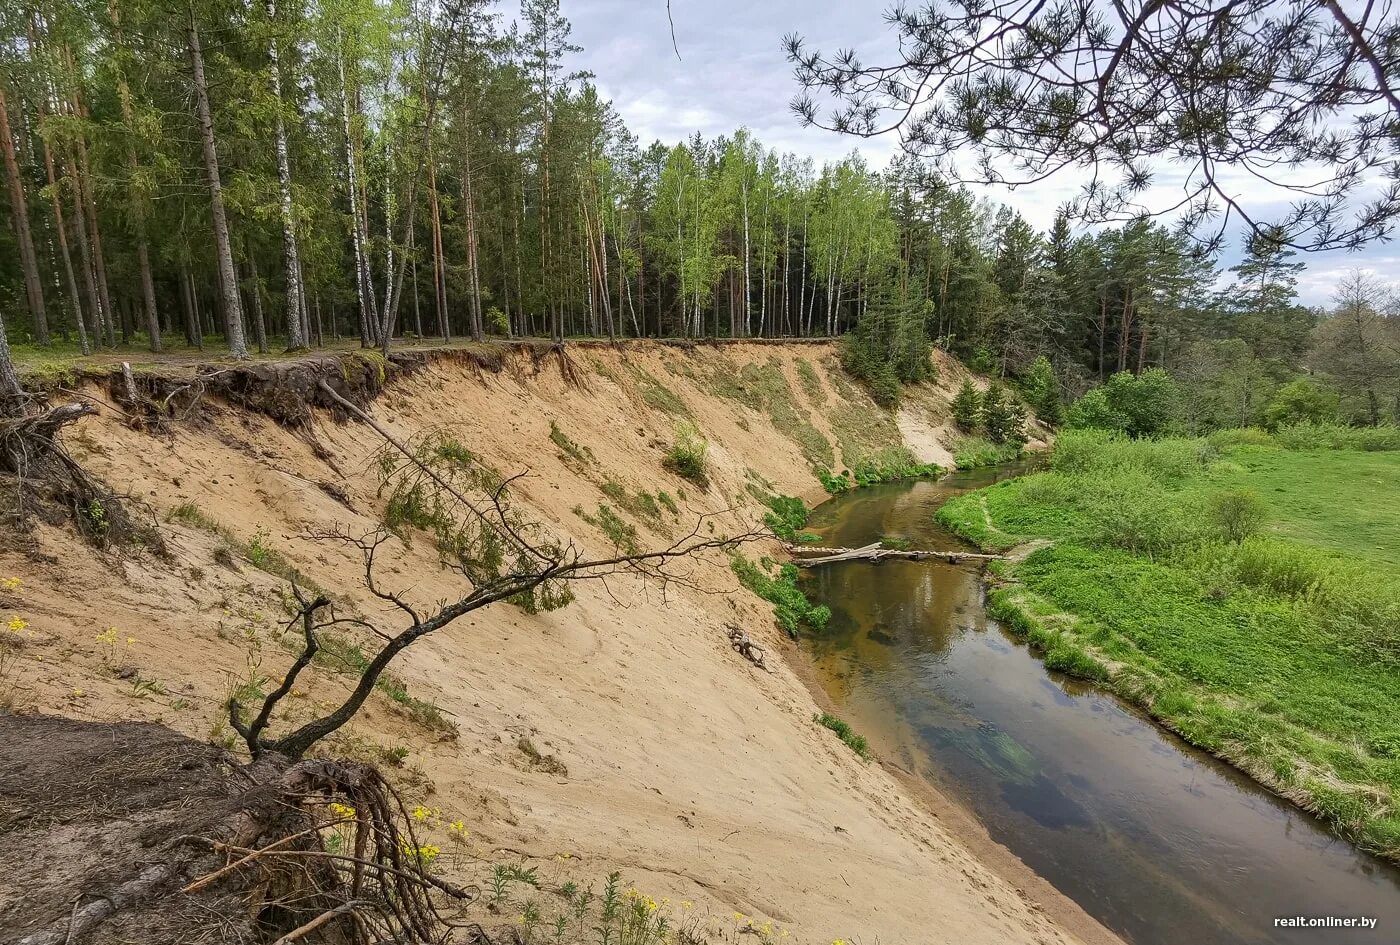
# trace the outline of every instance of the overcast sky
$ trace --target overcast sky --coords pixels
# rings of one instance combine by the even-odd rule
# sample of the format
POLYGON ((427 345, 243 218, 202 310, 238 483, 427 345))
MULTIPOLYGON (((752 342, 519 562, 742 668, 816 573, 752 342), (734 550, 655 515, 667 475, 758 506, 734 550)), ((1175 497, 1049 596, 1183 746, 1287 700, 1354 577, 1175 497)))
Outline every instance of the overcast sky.
MULTIPOLYGON (((796 31, 817 48, 854 47, 873 62, 891 58, 896 38, 883 19, 889 0, 671 0, 680 61, 672 49, 665 0, 562 0, 562 11, 574 24, 574 41, 583 48, 578 64, 593 73, 599 90, 610 99, 644 147, 656 138, 671 144, 698 131, 709 138, 747 125, 767 147, 814 156, 819 164, 858 149, 875 168, 882 167, 899 146, 895 136, 865 140, 801 127, 787 106, 798 89, 780 43, 785 34, 796 31)), ((1400 249, 1385 243, 1357 253, 1308 254, 1298 289, 1305 304, 1327 304, 1340 273, 1362 267, 1390 280, 1400 273, 1400 249)), ((1013 193, 1001 188, 981 188, 993 200, 1013 206, 1038 228, 1047 228, 1059 203, 1077 190, 1079 180, 1067 174, 1013 193)), ((1256 182, 1240 179, 1237 191, 1256 206, 1272 201, 1256 182)), ((1170 182, 1171 168, 1165 168, 1157 199, 1176 203, 1170 182)), ((1226 264, 1233 262, 1239 252, 1232 247, 1226 264)))

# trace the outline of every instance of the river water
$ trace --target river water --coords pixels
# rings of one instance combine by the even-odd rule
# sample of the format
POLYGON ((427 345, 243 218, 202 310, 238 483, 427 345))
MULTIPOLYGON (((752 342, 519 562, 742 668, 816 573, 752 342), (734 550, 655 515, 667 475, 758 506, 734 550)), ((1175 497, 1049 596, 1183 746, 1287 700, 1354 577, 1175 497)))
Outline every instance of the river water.
MULTIPOLYGON (((816 673, 838 710, 882 756, 923 776, 977 814, 991 836, 1111 929, 1136 945, 1400 943, 1400 871, 1334 837, 1315 819, 1265 791, 1237 771, 1185 743, 1115 697, 1050 670, 983 612, 983 584, 977 571, 924 560, 828 565, 808 571, 804 589, 834 612, 827 631, 809 640, 816 673), (1379 922, 1375 931, 1274 928, 1275 916, 1371 916, 1379 922)), ((809 525, 830 546, 858 547, 883 536, 906 538, 914 548, 967 547, 933 521, 934 512, 947 497, 1023 471, 1013 467, 954 474, 946 480, 865 488, 818 507, 809 525)))

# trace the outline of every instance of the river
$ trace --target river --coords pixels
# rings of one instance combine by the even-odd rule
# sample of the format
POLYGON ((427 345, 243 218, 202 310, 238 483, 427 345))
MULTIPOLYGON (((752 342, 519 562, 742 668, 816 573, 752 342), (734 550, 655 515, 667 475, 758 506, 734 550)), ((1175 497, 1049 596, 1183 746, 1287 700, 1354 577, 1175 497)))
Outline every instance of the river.
MULTIPOLYGON (((828 630, 808 640, 815 673, 842 716, 869 738, 877 753, 922 776, 973 812, 993 837, 1093 916, 1135 945, 1242 945, 1400 942, 1400 871, 1334 837, 1314 818, 1264 790, 1236 770, 1183 742, 1120 699, 1046 668, 983 611, 984 587, 976 570, 928 561, 832 564, 806 572, 805 590, 834 611, 828 630), (1379 922, 1375 931, 1275 928, 1275 916, 1371 916, 1379 922)), ((808 525, 827 545, 856 547, 885 536, 906 539, 913 548, 967 547, 933 520, 934 512, 947 497, 1023 471, 1024 466, 955 474, 941 481, 879 486, 856 491, 818 507, 808 525)))

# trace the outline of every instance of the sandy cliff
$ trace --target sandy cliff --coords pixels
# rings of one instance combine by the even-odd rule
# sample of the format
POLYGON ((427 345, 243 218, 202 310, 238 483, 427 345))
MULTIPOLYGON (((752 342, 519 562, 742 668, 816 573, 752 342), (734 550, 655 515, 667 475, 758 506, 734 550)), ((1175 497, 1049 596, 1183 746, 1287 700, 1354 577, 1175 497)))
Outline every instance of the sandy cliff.
MULTIPOLYGON (((640 890, 704 916, 714 935, 734 935, 751 920, 795 941, 928 942, 995 945, 1110 940, 1095 924, 1002 859, 995 871, 878 764, 865 764, 811 719, 817 708, 772 620, 771 607, 739 587, 721 554, 690 565, 684 582, 664 586, 627 576, 581 585, 572 606, 535 617, 507 604, 481 611, 411 649, 394 668, 414 698, 435 703, 459 731, 453 739, 379 694, 334 749, 400 759, 397 775, 409 798, 432 809, 444 869, 477 878, 491 862, 526 858, 546 876, 588 883, 615 869, 640 890), (725 622, 740 623, 770 648, 768 673, 738 658, 724 637, 725 622), (453 844, 445 827, 460 818, 471 833, 465 844, 453 844)), ((61 528, 43 528, 36 549, 4 552, 0 574, 22 582, 4 595, 5 617, 28 621, 20 666, 7 683, 20 706, 87 719, 148 718, 201 738, 227 738, 220 707, 231 687, 254 676, 278 678, 291 659, 279 636, 281 581, 227 550, 251 542, 283 558, 372 620, 394 625, 394 614, 362 591, 360 560, 346 548, 306 537, 337 525, 358 534, 382 522, 375 459, 384 442, 368 426, 318 416, 309 430, 291 431, 247 410, 212 404, 201 417, 157 435, 132 430, 109 408, 69 436, 70 447, 92 470, 151 506, 175 558, 97 556, 61 528)), ((449 434, 502 473, 529 472, 513 489, 521 507, 551 530, 601 552, 611 544, 590 522, 609 488, 675 497, 678 514, 627 515, 645 546, 682 534, 701 513, 717 513, 718 530, 738 533, 759 520, 764 490, 820 498, 812 457, 830 449, 835 469, 855 462, 849 454, 901 442, 923 461, 948 462, 947 399, 962 376, 956 364, 940 361, 940 381, 915 390, 895 417, 877 410, 837 368, 832 346, 637 347, 573 349, 574 383, 552 362, 511 355, 500 373, 446 359, 391 384, 370 409, 383 425, 405 440, 435 429, 449 434), (707 441, 712 483, 705 492, 667 472, 660 462, 680 423, 693 423, 707 441), (585 453, 571 457, 552 430, 585 453)), ((442 567, 427 535, 388 544, 381 577, 424 606, 459 592, 460 580, 442 567)), ((344 690, 346 676, 320 671, 293 701, 293 712, 309 714, 344 690)))

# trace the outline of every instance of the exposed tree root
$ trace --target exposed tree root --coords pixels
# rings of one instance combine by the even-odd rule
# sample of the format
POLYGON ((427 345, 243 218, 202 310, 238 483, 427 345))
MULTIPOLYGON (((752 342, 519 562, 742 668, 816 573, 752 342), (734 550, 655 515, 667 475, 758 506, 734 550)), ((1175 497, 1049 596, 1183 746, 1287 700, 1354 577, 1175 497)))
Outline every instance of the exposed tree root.
POLYGON ((162 554, 165 548, 156 529, 134 520, 123 500, 89 474, 64 449, 57 435, 63 428, 97 412, 97 407, 89 402, 73 402, 54 407, 0 424, 0 474, 10 481, 12 501, 9 510, 18 529, 23 530, 32 515, 55 522, 55 511, 63 510, 86 539, 100 548, 140 541, 162 554))
POLYGON ((477 890, 460 888, 429 873, 405 805, 374 767, 362 763, 265 755, 249 765, 232 766, 226 754, 155 726, 129 722, 113 726, 54 718, 0 716, 0 760, 11 762, 43 745, 63 745, 68 754, 49 763, 42 776, 73 783, 56 795, 13 772, 0 778, 0 817, 14 842, 0 841, 0 858, 14 882, 31 891, 18 899, 18 913, 0 909, 0 940, 19 945, 62 945, 107 941, 163 942, 176 927, 193 942, 207 929, 247 942, 304 942, 322 945, 365 945, 386 942, 439 945, 454 927, 468 929, 471 941, 487 942, 481 930, 444 913, 476 900, 477 890), (27 851, 61 842, 64 870, 58 876, 27 851))

